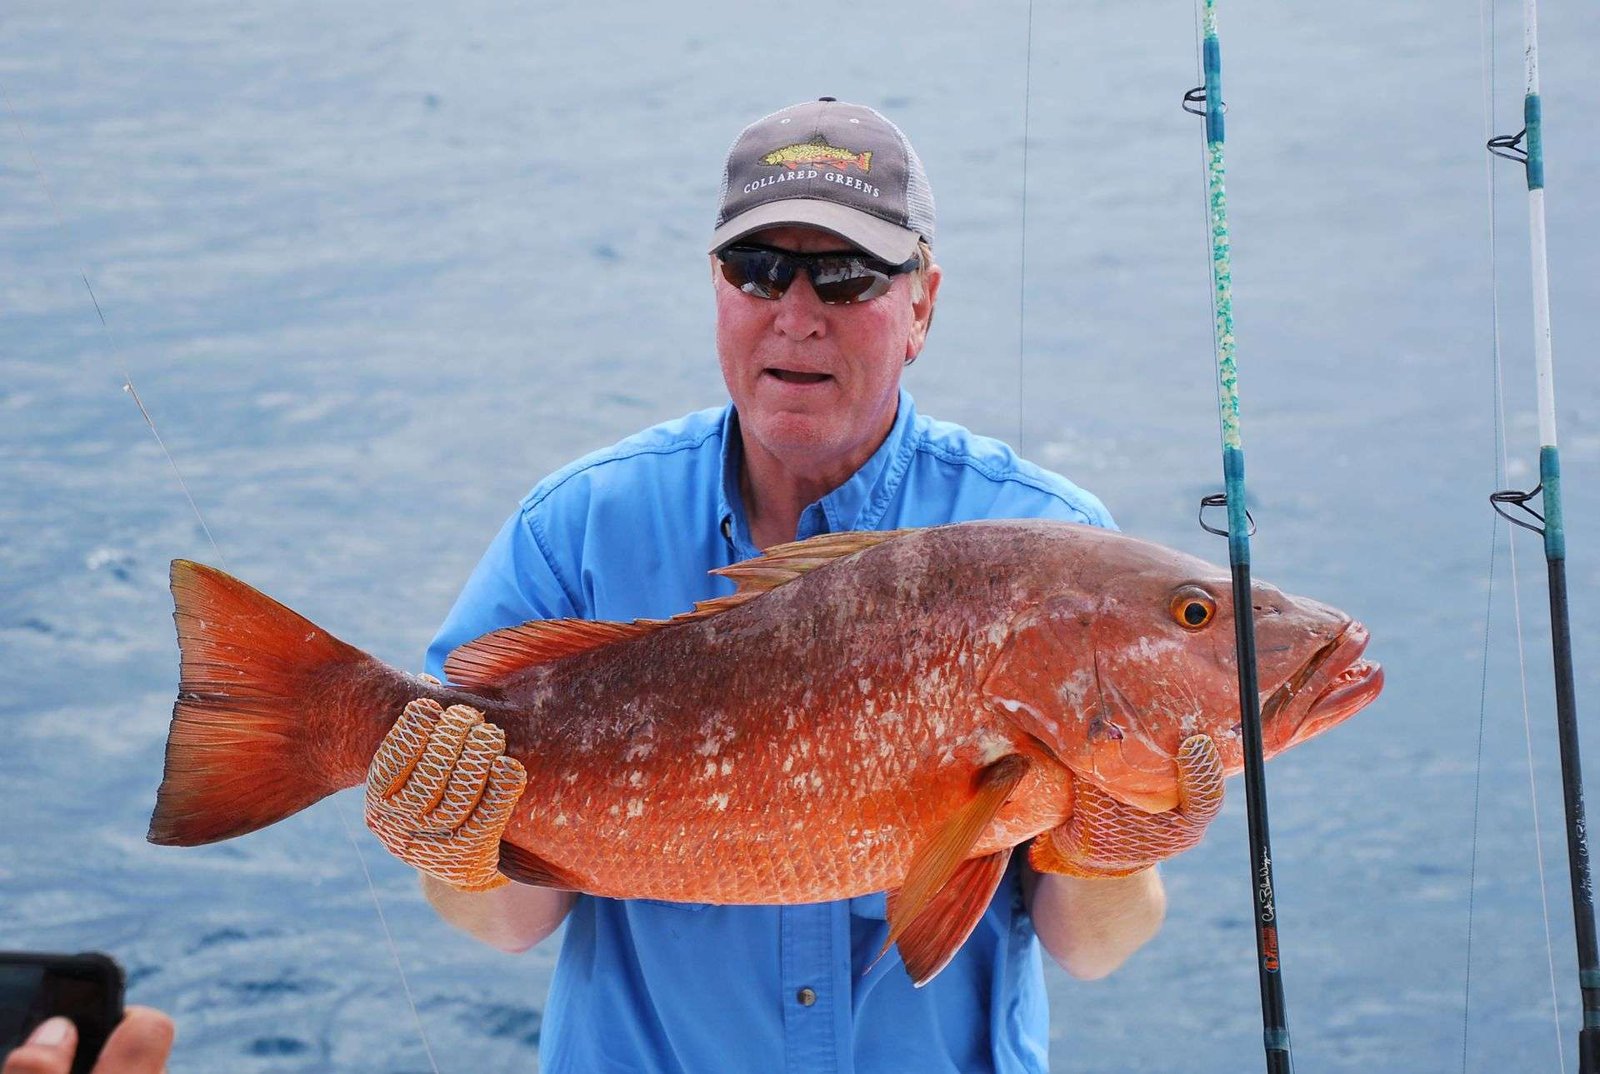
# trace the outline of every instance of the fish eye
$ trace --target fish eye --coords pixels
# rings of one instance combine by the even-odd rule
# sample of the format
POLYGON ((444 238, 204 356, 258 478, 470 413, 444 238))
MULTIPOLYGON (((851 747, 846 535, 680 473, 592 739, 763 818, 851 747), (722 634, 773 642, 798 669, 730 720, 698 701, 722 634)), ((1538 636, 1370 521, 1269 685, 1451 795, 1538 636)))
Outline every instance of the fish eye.
POLYGON ((1207 592, 1196 586, 1184 586, 1174 593, 1170 602, 1169 609, 1175 621, 1181 626, 1191 631, 1203 628, 1214 618, 1216 611, 1216 602, 1207 592))

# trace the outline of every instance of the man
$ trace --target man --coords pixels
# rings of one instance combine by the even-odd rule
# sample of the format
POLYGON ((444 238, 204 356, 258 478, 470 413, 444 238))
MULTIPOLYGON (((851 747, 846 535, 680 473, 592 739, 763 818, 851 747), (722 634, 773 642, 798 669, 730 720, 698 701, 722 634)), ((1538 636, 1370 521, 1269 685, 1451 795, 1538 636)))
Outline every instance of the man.
MULTIPOLYGON (((924 526, 979 518, 1046 517, 1109 526, 1112 520, 1097 499, 990 440, 918 415, 899 380, 926 340, 942 277, 932 258, 934 204, 920 160, 898 128, 871 109, 824 99, 783 109, 747 127, 729 153, 711 253, 719 358, 732 405, 659 425, 570 465, 538 484, 494 540, 430 648, 427 670, 438 675, 450 650, 491 630, 535 618, 664 618, 730 589, 708 570, 756 556, 770 546, 833 531, 924 526)), ((1048 1025, 1038 943, 1079 978, 1107 974, 1155 933, 1165 908, 1154 861, 1197 840, 1215 807, 1149 818, 1161 838, 1141 843, 1141 815, 1117 815, 1123 849, 1108 855, 1102 832, 1086 827, 1057 855, 1069 875, 1035 875, 1017 854, 986 914, 948 967, 923 989, 915 989, 896 957, 874 961, 887 933, 883 894, 806 906, 713 906, 602 899, 513 883, 476 891, 497 879, 432 867, 423 889, 445 919, 503 950, 522 951, 567 924, 540 1039, 544 1071, 1043 1071, 1048 1025)), ((369 820, 391 850, 419 865, 428 859, 408 852, 421 822, 369 792, 369 820)), ((419 746, 390 740, 375 761, 405 771, 419 746)), ((503 820, 468 850, 489 863, 503 820)), ((486 775, 501 800, 515 798, 486 775)))

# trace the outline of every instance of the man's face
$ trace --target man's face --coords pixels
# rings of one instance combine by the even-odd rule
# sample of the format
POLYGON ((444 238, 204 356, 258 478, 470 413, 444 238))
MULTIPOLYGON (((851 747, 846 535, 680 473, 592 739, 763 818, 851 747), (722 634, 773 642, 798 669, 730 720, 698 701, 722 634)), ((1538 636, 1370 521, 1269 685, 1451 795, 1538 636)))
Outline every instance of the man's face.
MULTIPOLYGON (((937 268, 930 272, 923 300, 913 303, 910 274, 896 275, 888 292, 864 303, 829 305, 818 300, 808 276, 802 271, 778 300, 747 295, 724 280, 714 256, 712 266, 717 313, 717 347, 725 382, 738 412, 747 451, 763 452, 797 473, 843 480, 872 454, 894 422, 900 378, 908 359, 915 357, 923 345, 938 283, 937 268)), ((764 230, 743 241, 804 253, 851 250, 850 244, 828 233, 810 228, 781 227, 764 230)))

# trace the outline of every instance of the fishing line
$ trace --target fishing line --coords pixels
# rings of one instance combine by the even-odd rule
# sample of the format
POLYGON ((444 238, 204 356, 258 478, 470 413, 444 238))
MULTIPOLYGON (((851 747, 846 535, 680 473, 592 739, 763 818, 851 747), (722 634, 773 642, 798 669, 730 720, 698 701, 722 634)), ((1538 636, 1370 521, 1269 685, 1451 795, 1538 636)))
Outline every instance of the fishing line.
MULTIPOLYGON (((170 466, 189 505, 221 565, 226 569, 226 560, 189 487, 175 458, 161 435, 153 418, 134 386, 125 360, 90 283, 86 270, 80 268, 78 272, 97 315, 102 334, 122 375, 122 390, 132 399, 170 466)), ((338 798, 333 796, 333 805, 358 859, 393 962, 401 980, 402 988, 433 1074, 441 1074, 431 1047, 374 882, 353 830, 338 798)), ((18 138, 32 165, 36 179, 51 209, 56 227, 69 250, 73 249, 72 233, 57 202, 52 188, 34 151, 24 123, 12 105, 3 83, 0 83, 0 98, 18 138)))
MULTIPOLYGON (((105 317, 85 271, 80 269, 79 275, 97 315, 102 332, 123 379, 122 390, 131 397, 165 457, 181 489, 221 565, 226 569, 226 561, 215 538, 200 511, 177 462, 158 431, 153 419, 133 384, 126 362, 105 317)), ((73 249, 71 233, 25 131, 21 120, 12 106, 4 85, 0 83, 0 97, 16 134, 33 167, 34 173, 50 207, 57 227, 66 241, 68 249, 73 249)))
POLYGON ((1027 289, 1026 283, 1027 226, 1026 222, 1028 201, 1027 192, 1031 91, 1031 64, 1033 48, 1033 0, 1029 0, 1028 7, 1025 59, 1025 82, 1021 182, 1021 212, 1019 242, 1019 317, 1018 340, 1018 419, 1016 449, 1019 454, 1026 454, 1023 442, 1024 420, 1024 362, 1027 289))

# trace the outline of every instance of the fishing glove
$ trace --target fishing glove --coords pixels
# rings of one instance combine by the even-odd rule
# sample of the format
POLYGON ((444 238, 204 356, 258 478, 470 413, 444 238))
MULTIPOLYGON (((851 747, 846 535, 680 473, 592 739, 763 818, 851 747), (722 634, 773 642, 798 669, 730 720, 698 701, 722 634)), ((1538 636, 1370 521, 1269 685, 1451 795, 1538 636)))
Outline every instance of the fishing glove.
POLYGON ((527 781, 522 763, 505 755, 505 733, 470 706, 454 705, 446 709, 430 698, 420 698, 407 704, 401 717, 384 738, 369 767, 365 812, 367 824, 390 852, 412 866, 464 891, 484 891, 510 882, 498 872, 500 839, 527 781))
POLYGON ((1133 874, 1194 846, 1222 807, 1224 776, 1222 760, 1209 736, 1197 734, 1184 741, 1177 754, 1179 804, 1173 809, 1153 815, 1121 802, 1086 781, 1076 782, 1072 817, 1064 824, 1033 839, 1029 852, 1030 864, 1039 872, 1090 878, 1120 877, 1133 874))

